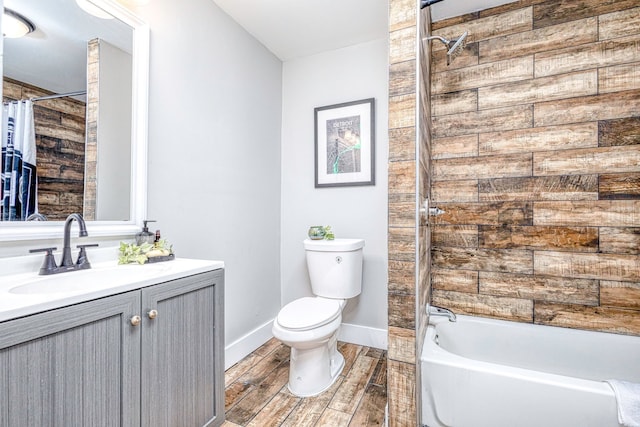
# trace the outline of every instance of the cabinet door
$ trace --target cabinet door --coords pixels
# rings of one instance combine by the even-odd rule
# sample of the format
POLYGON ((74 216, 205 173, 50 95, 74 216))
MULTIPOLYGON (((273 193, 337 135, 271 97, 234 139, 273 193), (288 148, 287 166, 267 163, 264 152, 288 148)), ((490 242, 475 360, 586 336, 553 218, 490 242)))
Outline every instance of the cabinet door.
POLYGON ((0 427, 51 426, 77 427, 96 426, 139 426, 139 411, 140 327, 131 326, 130 317, 140 312, 140 292, 136 291, 50 311, 18 319, 0 323, 0 427))
POLYGON ((217 270, 180 279, 143 289, 142 296, 143 325, 142 332, 142 425, 152 427, 186 427, 219 426, 224 420, 224 396, 223 297, 223 270, 217 270), (148 316, 153 309, 158 313, 154 316, 148 316))

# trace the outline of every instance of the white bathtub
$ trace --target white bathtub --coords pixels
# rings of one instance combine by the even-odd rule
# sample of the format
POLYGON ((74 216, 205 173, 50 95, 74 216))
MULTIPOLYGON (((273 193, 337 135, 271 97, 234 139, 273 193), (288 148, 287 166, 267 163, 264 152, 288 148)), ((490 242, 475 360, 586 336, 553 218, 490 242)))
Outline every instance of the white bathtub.
POLYGON ((431 316, 421 358, 422 390, 422 424, 432 427, 618 427, 616 402, 612 389, 604 380, 617 379, 640 383, 640 337, 577 330, 488 319, 459 315, 456 322, 450 322, 445 317, 431 316))

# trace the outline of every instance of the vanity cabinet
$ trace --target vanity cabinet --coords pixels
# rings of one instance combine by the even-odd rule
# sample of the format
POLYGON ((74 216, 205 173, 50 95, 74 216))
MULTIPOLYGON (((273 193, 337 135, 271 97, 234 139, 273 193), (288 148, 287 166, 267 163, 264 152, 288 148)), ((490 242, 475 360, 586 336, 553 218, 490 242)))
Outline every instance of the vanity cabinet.
POLYGON ((135 290, 0 323, 0 427, 49 426, 79 427, 94 426, 178 426, 182 427, 219 426, 224 420, 223 270, 216 270, 182 278, 135 290))

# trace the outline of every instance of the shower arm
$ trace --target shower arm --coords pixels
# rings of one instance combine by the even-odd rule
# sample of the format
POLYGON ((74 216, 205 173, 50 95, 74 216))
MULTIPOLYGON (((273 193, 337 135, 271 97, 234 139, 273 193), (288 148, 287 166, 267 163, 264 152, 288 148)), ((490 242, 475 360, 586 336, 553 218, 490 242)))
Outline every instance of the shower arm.
POLYGON ((450 41, 445 38, 441 36, 435 35, 431 36, 425 37, 423 39, 424 41, 428 41, 436 39, 440 41, 447 46, 449 45, 450 41))

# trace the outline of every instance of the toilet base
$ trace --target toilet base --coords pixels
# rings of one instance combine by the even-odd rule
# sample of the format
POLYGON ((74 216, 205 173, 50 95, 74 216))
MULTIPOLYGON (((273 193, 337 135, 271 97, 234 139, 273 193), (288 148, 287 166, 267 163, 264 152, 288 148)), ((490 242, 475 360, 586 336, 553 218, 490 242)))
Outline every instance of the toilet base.
POLYGON ((333 384, 344 368, 345 363, 343 355, 337 349, 337 333, 329 341, 319 347, 307 349, 291 348, 288 389, 293 394, 300 397, 309 397, 317 395, 327 390, 333 384))

